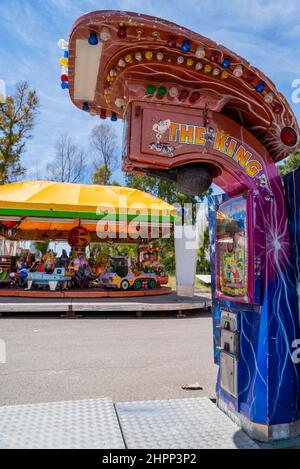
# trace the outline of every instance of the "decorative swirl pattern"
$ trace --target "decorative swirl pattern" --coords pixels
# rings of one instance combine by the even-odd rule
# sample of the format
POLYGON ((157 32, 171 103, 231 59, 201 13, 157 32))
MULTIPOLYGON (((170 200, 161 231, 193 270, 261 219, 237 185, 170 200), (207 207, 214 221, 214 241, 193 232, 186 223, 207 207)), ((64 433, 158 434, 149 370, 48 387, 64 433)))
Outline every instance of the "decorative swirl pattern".
MULTIPOLYGON (((150 81, 158 86, 168 82, 170 87, 177 85, 185 88, 189 87, 191 92, 196 89, 201 92, 201 99, 197 104, 186 101, 183 105, 201 109, 206 106, 211 110, 223 113, 245 127, 263 143, 274 161, 278 161, 289 155, 296 146, 297 142, 291 147, 286 146, 281 139, 282 128, 291 127, 299 134, 297 122, 293 113, 283 95, 279 93, 271 80, 241 57, 226 48, 196 33, 168 21, 140 14, 116 11, 96 11, 83 16, 75 22, 70 38, 69 49, 69 91, 74 104, 82 109, 85 103, 77 99, 74 92, 74 75, 87 74, 86 70, 76 70, 76 57, 79 53, 76 47, 77 40, 88 40, 91 33, 99 39, 103 38, 101 59, 97 73, 97 85, 94 98, 87 109, 93 114, 104 114, 104 109, 123 118, 129 103, 135 99, 163 104, 170 103, 170 96, 145 95, 145 86, 150 81), (132 86, 128 89, 128 83, 135 83, 136 89, 132 86), (122 34, 118 31, 121 26, 122 34)), ((174 99, 174 104, 178 103, 178 99, 174 99)))
MULTIPOLYGON (((240 356, 238 364, 238 398, 234 399, 223 391, 218 380, 217 391, 224 401, 234 406, 236 410, 241 412, 253 422, 269 425, 291 422, 300 419, 300 364, 293 361, 293 341, 300 338, 299 309, 296 296, 296 284, 294 272, 296 272, 298 285, 300 281, 299 258, 295 255, 293 266, 290 245, 289 225, 285 207, 286 203, 281 180, 271 163, 267 168, 273 199, 268 201, 258 189, 252 209, 255 213, 255 230, 253 240, 256 254, 266 252, 260 267, 263 281, 263 288, 259 304, 251 305, 241 305, 234 301, 223 300, 216 297, 215 282, 213 282, 213 314, 215 327, 219 323, 221 309, 233 311, 237 314, 240 336, 240 356)), ((294 254, 299 252, 299 241, 300 212, 296 208, 299 203, 300 195, 295 176, 290 176, 285 180, 290 221, 292 228, 292 245, 294 254)), ((212 271, 212 276, 216 277, 215 254, 215 204, 220 202, 220 195, 217 200, 212 196, 209 201, 212 271)), ((219 330, 214 327, 214 342, 217 347, 220 343, 219 330)), ((298 187, 300 186, 300 172, 298 171, 298 187)), ((217 351, 215 353, 216 360, 219 360, 217 351)))

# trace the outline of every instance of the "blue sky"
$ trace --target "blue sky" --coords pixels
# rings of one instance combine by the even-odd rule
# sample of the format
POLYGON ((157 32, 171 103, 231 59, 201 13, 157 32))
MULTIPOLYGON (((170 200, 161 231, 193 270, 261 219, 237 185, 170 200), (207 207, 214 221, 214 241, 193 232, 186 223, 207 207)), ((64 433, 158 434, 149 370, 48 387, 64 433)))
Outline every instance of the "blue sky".
MULTIPOLYGON (((37 90, 41 104, 33 139, 28 142, 22 161, 27 169, 27 179, 43 176, 47 164, 53 158, 55 141, 60 132, 67 132, 81 145, 88 146, 88 137, 91 130, 99 121, 74 107, 71 103, 68 93, 61 90, 59 58, 61 54, 56 44, 59 38, 67 39, 73 22, 85 12, 103 9, 114 9, 141 12, 161 17, 183 25, 226 46, 243 56, 269 76, 286 96, 300 121, 300 104, 291 104, 292 81, 300 77, 300 2, 296 0, 201 0, 179 0, 175 1, 147 0, 100 1, 96 0, 0 0, 0 78, 6 81, 8 95, 18 81, 26 80, 37 90)), ((108 122, 116 128, 121 140, 122 122, 112 123, 108 122)), ((122 175, 119 170, 114 176, 122 183, 122 175)))

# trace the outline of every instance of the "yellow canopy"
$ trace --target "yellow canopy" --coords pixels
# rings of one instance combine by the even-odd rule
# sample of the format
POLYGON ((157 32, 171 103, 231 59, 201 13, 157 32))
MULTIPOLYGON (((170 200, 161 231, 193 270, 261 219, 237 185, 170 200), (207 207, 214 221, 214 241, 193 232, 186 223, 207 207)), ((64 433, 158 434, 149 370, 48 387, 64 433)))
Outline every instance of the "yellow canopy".
POLYGON ((103 225, 103 230, 107 231, 105 224, 108 220, 116 221, 116 226, 110 229, 117 233, 124 232, 130 233, 130 222, 138 219, 141 223, 147 225, 141 232, 141 237, 147 237, 150 226, 166 224, 170 224, 174 218, 174 207, 160 199, 152 195, 139 190, 126 187, 63 183, 48 181, 23 181, 0 186, 0 226, 13 232, 12 237, 16 239, 42 239, 48 237, 52 239, 65 239, 69 231, 76 226, 84 226, 96 236, 96 227, 99 233, 99 220, 103 225))
POLYGON ((169 204, 158 198, 145 192, 127 187, 63 183, 48 181, 23 181, 0 186, 0 208, 26 208, 65 211, 92 212, 100 208, 106 209, 115 208, 115 209, 126 208, 129 213, 132 208, 134 212, 138 208, 142 209, 145 208, 159 211, 162 210, 166 213, 173 213, 173 207, 169 204))

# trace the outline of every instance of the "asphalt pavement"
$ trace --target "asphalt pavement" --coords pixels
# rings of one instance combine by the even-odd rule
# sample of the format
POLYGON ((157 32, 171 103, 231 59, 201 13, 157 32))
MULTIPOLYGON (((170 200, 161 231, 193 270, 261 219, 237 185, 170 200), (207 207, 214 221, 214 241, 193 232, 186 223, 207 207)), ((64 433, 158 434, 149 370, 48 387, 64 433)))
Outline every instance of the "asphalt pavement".
POLYGON ((0 405, 30 403, 104 397, 111 397, 114 402, 137 400, 213 396, 217 369, 213 362, 212 318, 210 313, 192 314, 182 319, 176 319, 174 314, 150 314, 140 319, 129 313, 100 313, 77 319, 62 319, 57 316, 43 315, 4 317, 0 318, 0 339, 6 343, 6 363, 0 365, 0 405), (190 384, 198 382, 203 389, 195 391, 185 391, 181 389, 181 384, 190 384))

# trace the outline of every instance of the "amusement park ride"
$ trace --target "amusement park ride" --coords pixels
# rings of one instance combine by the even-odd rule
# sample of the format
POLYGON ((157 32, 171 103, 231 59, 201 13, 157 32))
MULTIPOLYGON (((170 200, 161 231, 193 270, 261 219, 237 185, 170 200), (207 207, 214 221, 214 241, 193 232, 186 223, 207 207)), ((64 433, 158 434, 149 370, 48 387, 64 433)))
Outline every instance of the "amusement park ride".
POLYGON ((147 288, 154 289, 158 286, 165 285, 168 283, 168 276, 163 270, 163 266, 158 260, 158 250, 149 246, 139 246, 138 251, 138 267, 136 270, 131 262, 130 256, 110 256, 108 259, 107 267, 103 273, 99 276, 99 283, 102 287, 122 290, 126 291, 132 288, 135 290, 139 290, 143 288, 147 288), (155 259, 153 253, 157 255, 155 259))
POLYGON ((211 199, 209 213, 210 228, 215 359, 219 366, 217 385, 217 405, 252 436, 262 440, 292 437, 300 433, 300 364, 293 355, 295 340, 300 339, 299 316, 291 257, 290 240, 284 188, 275 164, 290 154, 297 147, 299 131, 295 117, 284 97, 264 74, 235 53, 185 28, 161 19, 140 14, 115 11, 99 11, 84 15, 75 22, 68 43, 62 43, 62 88, 69 88, 70 98, 78 108, 102 119, 124 119, 123 171, 150 175, 177 182, 178 188, 189 194, 202 194, 214 181, 225 194, 211 199))

